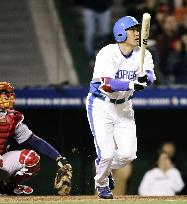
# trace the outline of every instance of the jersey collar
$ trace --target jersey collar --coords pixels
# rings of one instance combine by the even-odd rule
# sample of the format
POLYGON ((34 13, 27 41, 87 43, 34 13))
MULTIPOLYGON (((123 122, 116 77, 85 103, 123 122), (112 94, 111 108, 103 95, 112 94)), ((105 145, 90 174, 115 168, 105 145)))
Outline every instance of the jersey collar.
POLYGON ((132 51, 125 55, 121 50, 119 46, 118 46, 121 53, 126 59, 132 56, 133 50, 132 51))

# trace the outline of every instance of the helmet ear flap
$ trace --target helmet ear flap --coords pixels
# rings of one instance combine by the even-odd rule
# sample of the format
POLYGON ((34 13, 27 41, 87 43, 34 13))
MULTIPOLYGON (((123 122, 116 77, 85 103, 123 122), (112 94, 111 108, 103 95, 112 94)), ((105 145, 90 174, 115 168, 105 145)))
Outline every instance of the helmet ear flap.
POLYGON ((125 29, 117 27, 118 26, 114 26, 113 33, 114 33, 115 41, 118 42, 122 42, 126 40, 127 36, 127 31, 126 33, 125 29))
POLYGON ((119 37, 115 40, 118 42, 122 42, 126 40, 127 36, 127 34, 125 30, 123 30, 123 34, 119 33, 118 36, 119 37))

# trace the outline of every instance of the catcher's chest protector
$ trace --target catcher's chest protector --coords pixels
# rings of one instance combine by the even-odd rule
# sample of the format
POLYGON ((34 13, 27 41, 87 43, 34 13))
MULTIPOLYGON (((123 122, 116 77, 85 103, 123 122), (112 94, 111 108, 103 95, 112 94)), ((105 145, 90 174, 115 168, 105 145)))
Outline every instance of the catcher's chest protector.
POLYGON ((6 115, 0 116, 0 154, 3 154, 5 150, 8 138, 11 136, 13 136, 15 132, 16 125, 22 120, 23 116, 20 112, 14 111, 8 111, 6 115))

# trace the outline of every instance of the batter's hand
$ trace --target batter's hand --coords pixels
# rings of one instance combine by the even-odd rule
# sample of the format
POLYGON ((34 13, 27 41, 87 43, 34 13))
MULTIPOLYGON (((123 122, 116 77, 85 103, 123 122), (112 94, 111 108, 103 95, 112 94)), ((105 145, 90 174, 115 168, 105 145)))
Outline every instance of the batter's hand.
POLYGON ((146 73, 145 72, 143 73, 138 75, 138 77, 137 81, 141 83, 145 83, 144 82, 148 83, 148 77, 146 73))
POLYGON ((143 82, 145 83, 141 83, 137 81, 131 81, 129 84, 129 88, 130 90, 139 91, 143 90, 147 85, 147 83, 143 82))

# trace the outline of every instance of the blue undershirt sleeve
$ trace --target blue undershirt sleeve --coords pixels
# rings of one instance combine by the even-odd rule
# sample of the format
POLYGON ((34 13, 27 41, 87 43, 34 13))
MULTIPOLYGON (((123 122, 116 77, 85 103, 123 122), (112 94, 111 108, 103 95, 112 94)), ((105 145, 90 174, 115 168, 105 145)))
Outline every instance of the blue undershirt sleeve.
POLYGON ((41 138, 33 134, 32 135, 29 139, 24 142, 25 143, 32 147, 33 149, 34 150, 35 150, 44 155, 54 160, 56 160, 57 157, 61 156, 59 152, 50 144, 41 138))
POLYGON ((129 90, 129 82, 127 81, 122 81, 114 79, 110 79, 108 84, 109 84, 113 92, 114 91, 125 91, 129 90))
POLYGON ((154 80, 153 72, 149 70, 146 70, 146 72, 148 79, 148 85, 152 84, 154 80))

